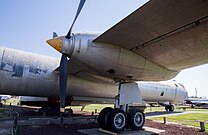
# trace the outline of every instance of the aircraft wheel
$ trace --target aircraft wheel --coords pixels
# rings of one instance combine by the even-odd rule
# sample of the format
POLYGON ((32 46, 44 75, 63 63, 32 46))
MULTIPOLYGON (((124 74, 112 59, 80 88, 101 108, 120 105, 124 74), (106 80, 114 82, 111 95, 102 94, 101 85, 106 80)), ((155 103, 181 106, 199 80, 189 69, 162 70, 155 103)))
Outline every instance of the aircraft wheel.
POLYGON ((174 105, 170 105, 169 108, 170 108, 169 111, 172 112, 174 111, 174 105))
POLYGON ((138 130, 142 129, 143 125, 144 127, 145 119, 145 115, 141 110, 137 109, 132 109, 128 114, 128 119, 129 125, 132 130, 138 130))
POLYGON ((169 112, 170 110, 170 109, 169 105, 166 105, 165 108, 166 112, 169 112))
POLYGON ((126 113, 122 110, 118 108, 115 109, 109 113, 108 120, 107 118, 107 123, 109 127, 110 131, 118 133, 122 131, 126 128, 127 122, 127 120, 126 113))
POLYGON ((174 105, 169 105, 165 106, 166 113, 167 112, 173 112, 174 110, 174 105))
POLYGON ((110 107, 105 107, 107 108, 102 109, 100 113, 99 112, 98 121, 99 127, 103 129, 108 129, 107 121, 109 113, 114 109, 110 107))

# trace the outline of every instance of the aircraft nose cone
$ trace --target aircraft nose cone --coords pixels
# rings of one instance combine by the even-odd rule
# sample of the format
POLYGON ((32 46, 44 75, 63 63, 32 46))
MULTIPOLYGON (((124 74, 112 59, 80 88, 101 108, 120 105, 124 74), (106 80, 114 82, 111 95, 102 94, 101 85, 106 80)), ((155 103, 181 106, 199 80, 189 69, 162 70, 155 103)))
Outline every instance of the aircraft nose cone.
POLYGON ((57 37, 57 38, 50 39, 46 41, 48 44, 58 51, 61 52, 62 48, 62 38, 61 37, 57 37))

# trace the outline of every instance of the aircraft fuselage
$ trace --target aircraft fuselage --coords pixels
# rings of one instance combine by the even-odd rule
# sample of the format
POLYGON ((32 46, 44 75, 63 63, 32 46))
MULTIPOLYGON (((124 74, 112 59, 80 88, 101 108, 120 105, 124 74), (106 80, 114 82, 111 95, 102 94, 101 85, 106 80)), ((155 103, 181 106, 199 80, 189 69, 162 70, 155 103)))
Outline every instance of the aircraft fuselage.
MULTIPOLYGON (((59 65, 59 59, 41 55, 20 51, 3 47, 0 47, 0 55, 1 59, 0 64, 0 93, 5 94, 25 96, 33 96, 46 97, 59 98, 59 79, 58 72, 54 71, 59 65)), ((101 82, 102 81, 84 79, 74 75, 68 75, 67 93, 67 97, 72 98, 76 101, 85 101, 101 103, 110 103, 114 102, 114 98, 118 92, 118 84, 114 83, 109 80, 101 82)), ((168 101, 172 102, 184 100, 187 93, 183 87, 174 83, 164 84, 152 82, 138 82, 138 83, 143 100, 148 101, 156 102, 161 101, 168 101)), ((94 56, 99 58, 96 54, 94 56)), ((91 54, 87 54, 85 56, 91 54)))

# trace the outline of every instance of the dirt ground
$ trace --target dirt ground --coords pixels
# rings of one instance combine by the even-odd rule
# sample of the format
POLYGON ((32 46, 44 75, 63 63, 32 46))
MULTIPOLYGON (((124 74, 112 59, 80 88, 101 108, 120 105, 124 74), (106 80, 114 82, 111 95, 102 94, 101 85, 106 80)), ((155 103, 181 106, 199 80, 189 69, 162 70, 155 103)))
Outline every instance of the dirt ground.
MULTIPOLYGON (((21 129, 21 135, 29 135, 27 134, 33 135, 37 135, 35 134, 42 135, 80 135, 84 135, 76 130, 83 129, 94 128, 98 127, 97 124, 69 124, 71 125, 66 125, 63 127, 57 126, 59 125, 41 126, 42 127, 36 126, 26 126, 21 129)), ((165 132, 158 134, 161 135, 208 135, 208 133, 204 132, 200 132, 199 129, 195 128, 188 127, 174 124, 163 124, 158 122, 147 120, 145 124, 145 126, 166 130, 165 132)))
POLYGON ((147 120, 145 124, 145 126, 150 126, 148 127, 156 128, 164 130, 167 130, 164 132, 159 134, 162 135, 208 135, 208 133, 206 132, 200 132, 200 130, 196 128, 189 127, 177 124, 165 124, 158 122, 147 120))

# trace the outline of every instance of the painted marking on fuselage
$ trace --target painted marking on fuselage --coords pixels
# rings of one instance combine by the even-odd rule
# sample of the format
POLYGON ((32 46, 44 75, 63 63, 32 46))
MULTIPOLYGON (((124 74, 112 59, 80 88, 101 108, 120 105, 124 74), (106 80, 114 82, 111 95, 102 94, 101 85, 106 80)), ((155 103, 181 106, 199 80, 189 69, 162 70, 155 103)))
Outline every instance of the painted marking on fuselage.
MULTIPOLYGON (((10 73, 11 74, 11 78, 14 77, 18 77, 22 78, 24 75, 24 77, 33 76, 40 76, 44 77, 48 72, 49 69, 45 68, 47 67, 43 67, 37 66, 41 63, 37 63, 37 65, 32 64, 34 65, 29 65, 20 58, 19 60, 15 58, 19 57, 22 53, 16 52, 10 53, 13 51, 8 51, 8 53, 7 54, 7 50, 3 49, 2 51, 0 70, 6 72, 10 73)), ((28 61, 30 61, 29 58, 28 56, 28 61)), ((31 60, 32 62, 32 59, 31 60)))
POLYGON ((22 77, 23 75, 23 69, 24 69, 23 65, 18 65, 15 63, 13 67, 13 70, 14 74, 12 74, 12 78, 13 76, 18 77, 22 77))

